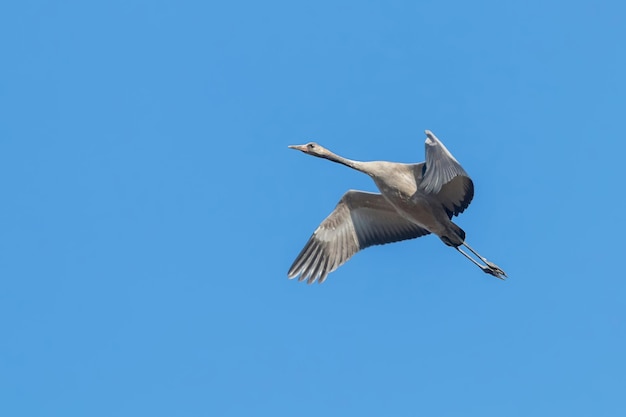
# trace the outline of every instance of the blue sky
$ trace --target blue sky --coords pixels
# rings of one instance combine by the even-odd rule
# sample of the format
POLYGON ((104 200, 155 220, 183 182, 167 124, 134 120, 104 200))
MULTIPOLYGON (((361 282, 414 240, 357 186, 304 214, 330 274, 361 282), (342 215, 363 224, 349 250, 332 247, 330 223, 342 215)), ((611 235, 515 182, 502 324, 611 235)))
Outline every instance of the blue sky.
POLYGON ((626 104, 625 5, 616 1, 490 1, 264 2, 126 1, 23 1, 0 5, 0 193, 0 414, 14 416, 385 416, 621 416, 626 414, 626 281, 623 270, 624 110, 626 104), (287 269, 319 222, 328 215, 346 189, 376 190, 369 177, 286 148, 312 139, 344 156, 362 160, 422 161, 425 128, 434 131, 473 177, 477 195, 468 210, 457 219, 471 245, 506 270, 511 278, 503 283, 484 274, 434 236, 365 250, 329 276, 325 284, 309 286, 286 279, 287 269))

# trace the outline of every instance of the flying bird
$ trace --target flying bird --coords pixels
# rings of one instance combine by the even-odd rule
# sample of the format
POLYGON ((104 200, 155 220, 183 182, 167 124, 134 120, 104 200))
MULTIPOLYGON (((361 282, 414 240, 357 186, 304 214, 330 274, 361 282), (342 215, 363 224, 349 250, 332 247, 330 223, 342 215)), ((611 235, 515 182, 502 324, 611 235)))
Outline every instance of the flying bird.
POLYGON ((445 244, 454 248, 486 273, 501 279, 508 277, 504 271, 471 248, 465 240, 466 233, 450 219, 466 210, 473 198, 474 186, 470 177, 444 145, 431 131, 426 130, 425 150, 426 162, 410 164, 382 161, 363 162, 344 158, 313 142, 302 145, 290 145, 289 148, 299 150, 307 154, 342 164, 371 176, 381 194, 354 190, 349 190, 344 194, 332 213, 319 225, 291 266, 287 274, 290 279, 299 276, 299 281, 323 283, 328 275, 351 258, 358 251, 374 245, 380 245, 415 238, 433 233, 439 237, 445 244), (481 260, 482 264, 463 250, 462 245, 481 260))

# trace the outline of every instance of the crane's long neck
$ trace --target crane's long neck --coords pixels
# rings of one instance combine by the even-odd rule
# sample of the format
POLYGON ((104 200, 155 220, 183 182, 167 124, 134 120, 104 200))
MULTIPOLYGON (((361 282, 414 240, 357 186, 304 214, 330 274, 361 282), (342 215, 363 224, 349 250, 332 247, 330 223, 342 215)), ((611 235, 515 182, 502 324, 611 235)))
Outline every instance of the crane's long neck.
POLYGON ((365 169, 364 163, 360 161, 351 160, 340 156, 328 151, 328 153, 322 157, 331 161, 339 163, 351 168, 362 172, 367 173, 365 169))

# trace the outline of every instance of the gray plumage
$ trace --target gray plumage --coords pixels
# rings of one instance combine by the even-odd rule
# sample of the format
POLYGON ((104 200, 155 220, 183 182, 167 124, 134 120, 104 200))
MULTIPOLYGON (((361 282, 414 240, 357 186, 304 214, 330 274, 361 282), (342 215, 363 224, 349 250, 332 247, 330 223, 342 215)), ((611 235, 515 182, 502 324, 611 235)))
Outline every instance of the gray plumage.
POLYGON ((437 234, 445 244, 453 247, 485 272, 501 279, 506 276, 504 271, 478 254, 465 241, 465 232, 450 220, 469 206, 474 194, 474 187, 470 177, 438 138, 431 132, 426 130, 426 161, 422 163, 406 164, 381 161, 365 162, 350 160, 339 156, 315 143, 289 146, 305 153, 337 162, 367 174, 374 180, 381 194, 352 190, 345 193, 334 210, 317 228, 288 271, 288 278, 299 276, 300 281, 323 283, 328 275, 344 263, 357 252, 370 246, 416 238, 431 233, 437 234), (481 264, 459 248, 464 245, 486 265, 481 264))

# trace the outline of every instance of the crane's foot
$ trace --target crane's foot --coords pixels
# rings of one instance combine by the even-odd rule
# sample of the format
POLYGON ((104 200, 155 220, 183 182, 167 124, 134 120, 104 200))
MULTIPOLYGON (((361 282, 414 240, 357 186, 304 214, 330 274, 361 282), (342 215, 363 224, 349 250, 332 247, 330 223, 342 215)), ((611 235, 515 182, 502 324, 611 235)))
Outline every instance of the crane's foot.
POLYGON ((507 276, 505 272, 496 265, 491 262, 485 260, 485 262, 487 266, 486 267, 482 267, 483 272, 484 272, 493 276, 500 279, 504 280, 507 276))

